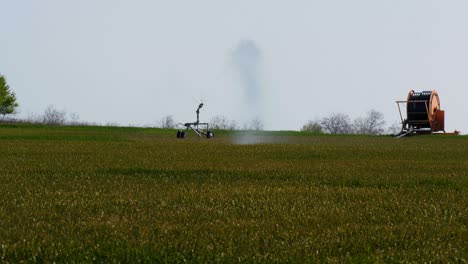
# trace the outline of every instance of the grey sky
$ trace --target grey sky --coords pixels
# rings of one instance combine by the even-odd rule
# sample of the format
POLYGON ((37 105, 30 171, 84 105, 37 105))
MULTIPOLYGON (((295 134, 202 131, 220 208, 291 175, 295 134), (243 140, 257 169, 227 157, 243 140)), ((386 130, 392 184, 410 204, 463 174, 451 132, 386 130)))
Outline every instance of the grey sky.
POLYGON ((2 0, 0 7, 0 73, 4 74, 20 102, 22 115, 42 112, 49 104, 80 114, 80 120, 140 125, 156 123, 163 115, 171 114, 180 122, 194 121, 197 97, 206 102, 200 117, 207 120, 212 116, 221 115, 240 121, 245 118, 246 97, 232 62, 232 55, 239 43, 250 41, 260 50, 261 58, 258 64, 259 100, 267 129, 299 129, 307 120, 325 116, 332 112, 344 112, 355 118, 373 108, 383 112, 389 124, 399 119, 395 99, 405 99, 409 90, 438 90, 441 99, 442 109, 446 110, 446 130, 458 129, 468 133, 468 23, 468 1, 395 0, 265 1, 246 0, 222 1, 88 0, 2 0))

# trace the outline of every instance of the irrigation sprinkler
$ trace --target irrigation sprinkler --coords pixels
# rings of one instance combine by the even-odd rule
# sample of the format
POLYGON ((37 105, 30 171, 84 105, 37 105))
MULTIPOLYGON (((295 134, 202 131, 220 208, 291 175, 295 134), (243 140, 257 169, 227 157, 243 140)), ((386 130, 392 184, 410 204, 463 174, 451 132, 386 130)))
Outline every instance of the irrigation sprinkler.
POLYGON ((214 133, 213 131, 209 129, 209 124, 207 123, 201 123, 199 119, 200 114, 200 110, 203 106, 205 104, 201 103, 200 103, 196 111, 196 114, 197 118, 196 122, 193 122, 181 124, 183 126, 185 126, 185 130, 179 130, 177 133, 177 138, 181 138, 181 139, 185 138, 189 130, 191 130, 196 133, 199 137, 206 136, 206 138, 210 139, 214 138, 214 133))

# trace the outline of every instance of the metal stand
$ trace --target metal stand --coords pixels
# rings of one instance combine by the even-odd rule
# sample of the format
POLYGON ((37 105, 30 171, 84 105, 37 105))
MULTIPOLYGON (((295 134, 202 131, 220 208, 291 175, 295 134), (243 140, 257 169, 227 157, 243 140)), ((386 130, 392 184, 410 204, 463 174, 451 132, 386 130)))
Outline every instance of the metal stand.
MULTIPOLYGON (((433 134, 435 132, 432 127, 431 120, 429 113, 428 101, 424 100, 413 100, 409 102, 407 101, 396 101, 398 108, 402 125, 401 131, 396 136, 396 138, 401 138, 406 136, 417 135, 433 134), (411 103, 424 103, 425 108, 425 112, 412 112, 411 114, 427 115, 427 119, 423 120, 410 120, 408 117, 404 119, 401 111, 400 104, 408 104, 411 103)), ((446 133, 444 129, 443 131, 444 135, 446 133)))
POLYGON ((177 132, 177 138, 185 138, 186 135, 189 130, 191 130, 197 134, 200 138, 203 135, 207 137, 209 139, 214 138, 214 132, 210 130, 209 129, 209 124, 207 123, 200 123, 199 119, 200 109, 204 106, 202 102, 198 107, 196 111, 197 116, 197 120, 196 122, 181 124, 185 126, 185 130, 181 130, 177 132))

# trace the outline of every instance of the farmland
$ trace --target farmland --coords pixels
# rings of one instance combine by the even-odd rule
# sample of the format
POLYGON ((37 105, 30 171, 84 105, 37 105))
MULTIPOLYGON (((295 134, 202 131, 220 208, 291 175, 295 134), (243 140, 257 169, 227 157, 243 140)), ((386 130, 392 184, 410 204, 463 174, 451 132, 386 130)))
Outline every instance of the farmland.
POLYGON ((311 135, 297 132, 259 133, 253 137, 258 144, 234 144, 242 135, 220 132, 214 140, 198 139, 192 134, 182 140, 176 139, 174 130, 107 127, 49 127, 26 125, 0 125, 0 262, 66 262, 134 262, 324 262, 466 262, 468 246, 468 136, 426 136, 397 139, 391 137, 311 135))

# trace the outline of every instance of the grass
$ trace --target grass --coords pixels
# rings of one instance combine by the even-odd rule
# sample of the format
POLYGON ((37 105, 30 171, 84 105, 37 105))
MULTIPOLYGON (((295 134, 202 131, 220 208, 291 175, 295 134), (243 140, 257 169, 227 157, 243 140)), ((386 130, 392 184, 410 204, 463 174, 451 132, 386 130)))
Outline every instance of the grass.
POLYGON ((468 137, 423 136, 399 139, 387 137, 339 136, 308 135, 298 132, 259 133, 255 136, 269 137, 268 143, 249 145, 233 145, 238 134, 222 133, 215 140, 197 139, 192 133, 185 140, 177 140, 173 130, 100 127, 57 127, 0 125, 0 255, 0 262, 203 262, 466 262, 468 210, 468 137))

